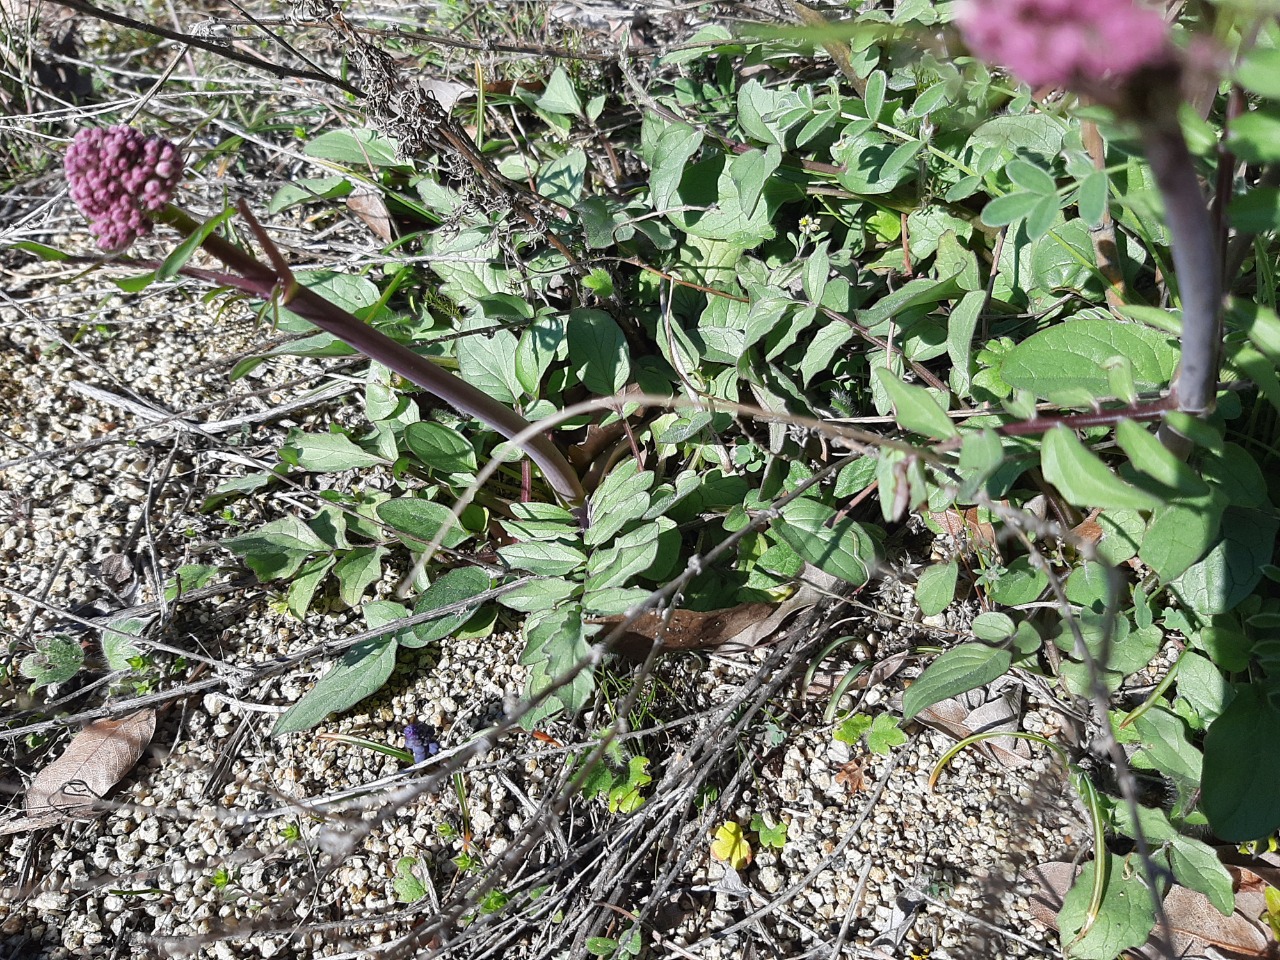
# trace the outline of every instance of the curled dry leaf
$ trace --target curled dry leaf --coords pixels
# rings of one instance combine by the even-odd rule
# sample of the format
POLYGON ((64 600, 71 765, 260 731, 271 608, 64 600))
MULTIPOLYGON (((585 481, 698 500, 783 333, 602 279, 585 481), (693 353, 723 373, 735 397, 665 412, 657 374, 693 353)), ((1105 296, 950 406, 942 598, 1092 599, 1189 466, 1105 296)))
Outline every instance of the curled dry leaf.
POLYGON ((864 772, 861 763, 855 759, 849 761, 842 765, 835 777, 836 782, 846 786, 850 794, 855 793, 866 788, 864 772))
POLYGON ((150 742, 155 730, 155 712, 147 708, 117 720, 100 720, 89 724, 74 737, 61 756, 38 773, 27 791, 25 804, 26 822, 6 825, 4 832, 48 825, 69 817, 83 815, 132 769, 150 742))

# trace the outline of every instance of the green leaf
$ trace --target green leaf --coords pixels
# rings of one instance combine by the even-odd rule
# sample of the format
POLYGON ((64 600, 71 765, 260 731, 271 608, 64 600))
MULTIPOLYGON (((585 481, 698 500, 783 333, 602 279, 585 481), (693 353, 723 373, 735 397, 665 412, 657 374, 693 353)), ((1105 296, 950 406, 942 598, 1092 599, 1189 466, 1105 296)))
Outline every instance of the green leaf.
POLYGON ((1005 607, 1015 607, 1038 600, 1048 585, 1048 577, 1044 572, 1033 565, 1029 557, 1021 556, 1012 561, 1000 575, 987 582, 987 595, 996 603, 1005 607))
POLYGON ((400 539, 413 550, 423 550, 433 539, 444 525, 448 524, 448 532, 443 539, 442 545, 446 548, 456 547, 469 538, 470 534, 455 522, 451 510, 441 504, 410 497, 388 500, 377 506, 376 511, 379 518, 396 532, 400 539))
POLYGON ((1076 939, 1086 920, 1092 894, 1096 862, 1088 862, 1065 896, 1063 905, 1058 915, 1058 926, 1069 957, 1081 960, 1113 960, 1124 951, 1145 944, 1155 924, 1155 912, 1151 895, 1144 884, 1141 870, 1131 866, 1125 859, 1114 854, 1108 854, 1106 882, 1100 911, 1093 925, 1083 938, 1076 939))
POLYGON ((339 583, 339 595, 342 602, 348 607, 356 607, 368 588, 381 577, 382 563, 388 552, 383 546, 354 548, 343 557, 334 568, 333 572, 339 583))
POLYGON ((1201 616, 1209 616, 1231 610, 1254 590, 1262 576, 1262 567, 1271 561, 1274 552, 1277 529, 1280 525, 1275 516, 1268 512, 1230 507, 1223 513, 1219 540, 1200 561, 1194 564, 1170 584, 1183 602, 1201 616))
POLYGON ((1105 170, 1095 170, 1080 180, 1077 201, 1080 216, 1089 226, 1097 226, 1101 224, 1107 211, 1109 198, 1109 181, 1105 170))
POLYGON ((1054 485, 1069 502, 1077 506, 1153 510, 1161 506, 1161 500, 1120 480, 1098 458, 1085 448, 1072 431, 1060 424, 1044 436, 1042 455, 1043 474, 1046 480, 1054 485))
POLYGON ((835 740, 851 745, 856 745, 871 728, 873 721, 871 716, 861 713, 856 713, 841 721, 837 726, 833 734, 835 740))
POLYGON ((880 367, 875 370, 876 376, 892 402, 896 420, 904 429, 937 439, 944 440, 958 435, 958 430, 934 396, 925 388, 904 383, 887 369, 880 367))
POLYGON ((155 619, 153 615, 145 617, 125 617, 114 620, 103 629, 101 639, 103 654, 109 668, 113 670, 126 670, 131 668, 130 661, 142 655, 142 649, 135 643, 155 619))
POLYGON ((703 138, 701 131, 682 123, 670 123, 662 131, 653 150, 653 157, 650 161, 650 202, 655 210, 662 211, 670 207, 676 196, 688 162, 701 146, 703 138))
POLYGON ((82 667, 84 659, 84 650, 79 641, 66 634, 51 634, 37 637, 34 643, 34 651, 23 658, 19 667, 21 675, 33 680, 30 689, 33 693, 41 687, 64 682, 74 676, 82 667))
POLYGON ((990 683, 1008 671, 1013 660, 1010 650, 992 647, 979 643, 964 643, 944 653, 931 663, 920 676, 905 692, 903 698, 903 720, 911 720, 924 709, 942 701, 990 683))
POLYGON ((655 567, 664 534, 675 530, 675 523, 664 516, 618 537, 609 547, 593 552, 587 567, 586 590, 597 591, 616 586, 624 586, 634 577, 655 567))
POLYGON ((523 390, 517 372, 517 356, 518 340, 514 334, 506 330, 492 331, 493 323, 511 319, 509 312, 500 313, 487 304, 483 315, 473 313, 459 322, 463 332, 476 331, 486 327, 485 333, 474 333, 459 340, 456 349, 460 373, 466 381, 503 404, 513 404, 523 390))
POLYGON ((419 862, 417 857, 406 856, 399 859, 396 864, 396 875, 393 879, 392 884, 398 901, 407 904, 415 903, 427 896, 427 889, 414 872, 419 862))
POLYGON ((923 616, 933 616, 942 612, 954 599, 955 589, 958 577, 958 566, 954 561, 946 564, 934 564, 923 571, 919 577, 915 590, 916 600, 923 616))
POLYGON ((545 315, 538 318, 521 333, 516 352, 516 372, 518 380, 527 394, 532 397, 539 396, 542 381, 550 367, 560 353, 566 338, 566 322, 562 316, 545 315))
POLYGON ((497 554, 514 569, 525 570, 536 575, 550 577, 563 577, 578 571, 586 562, 587 556, 580 548, 557 542, 535 541, 498 547, 497 554))
POLYGON ((251 532, 223 541, 223 546, 243 559, 261 581, 292 577, 311 553, 327 550, 327 546, 315 532, 295 517, 290 516, 264 525, 251 532))
POLYGON ((561 156, 544 163, 539 170, 537 182, 538 193, 566 207, 572 207, 581 196, 584 185, 587 162, 585 154, 581 148, 573 148, 561 156))
POLYGON ((497 599, 500 604, 518 612, 533 613, 555 609, 563 602, 576 594, 581 588, 580 584, 557 578, 547 578, 534 580, 510 590, 497 599))
POLYGON ((1004 613, 989 611, 976 617, 971 627, 975 637, 985 642, 994 644, 1001 643, 1014 635, 1017 630, 1017 626, 1011 617, 1004 613))
POLYGON ((1280 107, 1270 105, 1248 111, 1233 119, 1230 125, 1228 142, 1229 146, 1240 159, 1255 163, 1264 163, 1280 160, 1280 107))
POLYGON ((1116 440, 1129 458, 1135 469, 1186 496, 1197 497, 1208 493, 1208 485, 1159 441, 1156 436, 1135 421, 1125 420, 1116 425, 1116 440))
POLYGON ((548 79, 543 93, 536 101, 536 106, 550 113, 578 117, 582 117, 582 103, 566 71, 561 67, 556 67, 548 79))
POLYGON ((156 280, 168 280, 176 276, 209 236, 236 213, 235 207, 228 206, 219 213, 201 225, 172 251, 155 271, 154 276, 156 280))
POLYGON ((221 567, 203 564, 184 564, 177 570, 165 585, 164 596, 166 601, 172 602, 212 582, 221 573, 221 567))
MULTIPOLYGON (((436 579, 421 596, 413 611, 415 616, 470 599, 489 590, 491 581, 488 574, 477 567, 461 567, 449 571, 436 579)), ((440 639, 453 633, 476 614, 475 607, 414 626, 410 635, 401 637, 400 643, 407 648, 416 648, 440 639)))
POLYGON ((1137 718, 1126 730, 1117 732, 1117 738, 1125 743, 1136 742, 1142 746, 1132 757, 1133 766, 1142 769, 1155 770, 1178 781, 1185 788, 1192 788, 1207 782, 1202 779, 1202 758, 1200 753, 1191 743, 1189 731, 1184 721, 1171 711, 1163 707, 1154 707, 1137 718))
POLYGON ((1186 651, 1179 662, 1177 676, 1177 696, 1189 705, 1206 724, 1211 723, 1223 712, 1231 697, 1231 688, 1219 668, 1207 657, 1191 651, 1186 651))
POLYGON ((974 290, 968 293, 953 307, 947 321, 947 353, 953 365, 951 376, 951 386, 961 395, 969 395, 973 368, 973 343, 981 313, 986 301, 986 292, 974 290))
POLYGON ((1216 539, 1227 500, 1217 489, 1211 495, 1173 503, 1154 514, 1142 540, 1139 555, 1160 577, 1162 582, 1168 583, 1177 578, 1204 556, 1216 539))
MULTIPOLYGON (((1178 832, 1162 810, 1144 807, 1138 807, 1138 820, 1148 844, 1153 847, 1167 846, 1167 854, 1177 882, 1208 897, 1218 911, 1224 916, 1231 916, 1235 909, 1232 876, 1223 865, 1212 847, 1178 832)), ((1136 837, 1135 823, 1126 804, 1118 804, 1116 808, 1117 828, 1128 836, 1136 837)))
POLYGON ((287 590, 287 604, 289 611, 299 620, 303 620, 311 604, 319 584, 334 566, 336 559, 332 554, 325 554, 308 561, 294 577, 287 590))
MULTIPOLYGON (((303 286, 332 303, 354 314, 376 303, 381 295, 377 287, 366 277, 345 274, 327 270, 299 271, 294 274, 296 280, 303 286)), ((280 307, 277 313, 277 326, 280 331, 314 333, 316 328, 309 321, 285 307, 280 307)))
POLYGON ((310 157, 332 160, 355 167, 366 168, 370 166, 385 167, 403 165, 396 157, 396 143, 373 129, 353 129, 329 131, 307 140, 303 153, 310 157))
POLYGON ((630 814, 644 805, 644 799, 640 792, 643 787, 652 782, 652 776, 646 772, 650 762, 647 757, 635 756, 630 759, 625 776, 617 781, 609 790, 608 808, 611 813, 630 814))
POLYGON ((757 831, 761 847, 770 847, 776 849, 784 849, 787 839, 788 823, 780 820, 776 825, 770 826, 762 815, 755 814, 751 822, 751 829, 757 831))
POLYGON ((1264 97, 1272 99, 1280 99, 1280 50, 1260 45, 1251 48, 1236 70, 1236 80, 1247 89, 1264 97))
POLYGON ((474 474, 477 468, 476 454, 472 444, 457 431, 438 423, 420 422, 409 424, 404 431, 405 443, 414 455, 432 470, 447 474, 474 474))
POLYGON ((1027 217, 1036 209, 1043 199, 1040 194, 1018 191, 992 199, 982 208, 981 219, 984 224, 991 227, 1005 226, 1027 217))
POLYGON ((570 603, 539 617, 526 618, 523 630, 527 642, 520 661, 531 666, 525 692, 526 698, 532 699, 554 686, 559 686, 540 707, 529 712, 521 722, 526 729, 534 729, 544 719, 564 709, 574 713, 585 706, 594 691, 594 669, 589 666, 577 671, 572 680, 564 685, 560 681, 588 658, 590 651, 588 639, 598 628, 584 624, 581 604, 570 603))
POLYGON ((1006 353, 998 370, 1003 381, 1016 388, 1030 390, 1038 397, 1067 405, 1091 405, 1095 399, 1111 396, 1106 364, 1113 357, 1126 358, 1132 364, 1135 386, 1142 391, 1155 390, 1169 383, 1178 361, 1178 348, 1168 335, 1137 324, 1098 319, 1082 319, 1059 324, 1033 335, 1006 353))
POLYGON ((625 386, 630 375, 629 351, 622 331, 612 317, 603 311, 591 309, 578 309, 571 311, 568 326, 568 343, 570 363, 582 384, 595 395, 608 396, 616 393, 625 386))
POLYGON ((755 212, 766 183, 781 162, 781 152, 777 145, 770 144, 765 151, 753 150, 734 156, 729 165, 729 175, 737 192, 739 205, 744 216, 751 217, 755 212))
POLYGON ((875 563, 875 544, 863 527, 848 517, 835 521, 835 510, 809 498, 801 497, 784 507, 781 518, 773 523, 773 531, 802 558, 825 572, 858 586, 867 582, 875 563))
POLYGON ((627 459, 613 468, 591 495, 589 503, 590 525, 584 533, 584 543, 590 547, 605 544, 629 523, 645 515, 652 502, 650 492, 655 475, 650 471, 640 471, 634 459, 627 459))
POLYGON ((282 453, 282 458, 305 470, 313 472, 336 472, 349 469, 373 467, 387 464, 381 456, 364 451, 343 433, 311 434, 292 429, 286 442, 290 452, 288 456, 282 453))
POLYGON ((331 714, 342 712, 381 689, 394 670, 397 642, 394 636, 385 635, 361 641, 351 648, 314 685, 301 699, 278 719, 272 730, 272 737, 311 729, 331 714))
POLYGON ((1274 691, 1255 683, 1236 687, 1235 696, 1220 716, 1210 725, 1205 738, 1203 778, 1201 782, 1203 809, 1215 833, 1225 841, 1242 842, 1265 838, 1280 827, 1280 715, 1274 691))
POLYGON ((871 727, 866 736, 867 746, 871 752, 882 756, 886 755, 894 748, 907 742, 907 736, 900 728, 896 719, 888 713, 881 713, 876 716, 871 727))

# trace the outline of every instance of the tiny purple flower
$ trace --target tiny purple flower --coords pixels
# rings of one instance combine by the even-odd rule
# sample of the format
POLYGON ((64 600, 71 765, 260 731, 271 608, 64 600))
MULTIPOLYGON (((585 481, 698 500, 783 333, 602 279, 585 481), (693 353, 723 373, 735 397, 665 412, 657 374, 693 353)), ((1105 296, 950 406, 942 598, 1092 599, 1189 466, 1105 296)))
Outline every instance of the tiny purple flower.
POLYGON ((404 736, 406 747, 413 756, 415 764, 420 763, 437 754, 441 748, 435 729, 427 724, 410 724, 405 727, 404 736))
POLYGON ((966 43, 975 54, 988 62, 1006 67, 1016 77, 1031 86, 1052 85, 1075 86, 1094 84, 1103 77, 1122 82, 1143 68, 1161 64, 1169 60, 1168 29, 1162 14, 1133 0, 966 0, 956 18, 966 43))
POLYGON ((174 194, 183 172, 181 153, 175 144, 159 136, 148 137, 128 126, 119 125, 108 128, 90 128, 79 131, 67 151, 64 164, 71 196, 90 223, 90 229, 104 251, 121 251, 152 230, 149 214, 161 210, 174 194))

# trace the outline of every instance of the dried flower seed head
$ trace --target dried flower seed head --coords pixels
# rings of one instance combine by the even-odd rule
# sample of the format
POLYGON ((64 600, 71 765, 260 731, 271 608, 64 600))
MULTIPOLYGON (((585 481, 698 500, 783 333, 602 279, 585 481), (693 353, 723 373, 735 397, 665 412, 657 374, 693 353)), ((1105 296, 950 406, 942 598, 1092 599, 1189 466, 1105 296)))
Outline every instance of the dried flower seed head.
POLYGON ((1092 86, 1105 77, 1118 84, 1142 69, 1167 63, 1169 56, 1167 25, 1160 13, 1133 0, 965 0, 957 19, 965 42, 977 57, 1005 67, 1016 77, 1031 86, 1051 84, 1071 87, 1092 86))
POLYGON ((108 128, 88 128, 78 132, 66 154, 64 164, 72 198, 90 222, 90 230, 98 240, 99 247, 106 251, 121 251, 151 231, 150 214, 160 210, 171 198, 183 173, 182 155, 175 144, 159 136, 148 137, 128 126, 119 125, 108 128))

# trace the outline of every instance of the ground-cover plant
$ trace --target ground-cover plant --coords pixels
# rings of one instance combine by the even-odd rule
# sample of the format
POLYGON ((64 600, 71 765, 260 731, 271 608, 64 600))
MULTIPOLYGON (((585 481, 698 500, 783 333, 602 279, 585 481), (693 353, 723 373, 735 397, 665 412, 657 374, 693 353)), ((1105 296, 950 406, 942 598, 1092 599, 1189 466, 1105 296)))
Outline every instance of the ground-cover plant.
MULTIPOLYGON (((287 580, 289 608, 302 617, 329 583, 382 634, 351 649, 275 729, 304 730, 382 686, 399 649, 432 642, 469 619, 467 601, 509 587, 497 601, 522 617, 534 726, 592 702, 596 642, 680 575, 681 615, 776 602, 813 566, 861 587, 888 549, 886 533, 910 512, 951 540, 950 552, 920 572, 913 589, 922 616, 937 617, 966 600, 983 610, 905 693, 904 719, 1013 671, 1046 678, 1067 698, 1089 698, 1126 802, 1098 801, 1098 822, 1137 843, 1142 870, 1129 869, 1122 848, 1100 853, 1068 894, 1060 921, 1071 955, 1107 958, 1148 939, 1170 876, 1226 914, 1235 906, 1226 870, 1196 834, 1255 841, 1279 827, 1274 569, 1274 410, 1280 406, 1280 325, 1274 299, 1276 23, 1210 4, 1170 33, 1157 12, 1128 3, 1029 1, 958 6, 971 50, 1028 82, 1088 94, 1093 104, 1034 95, 964 54, 941 6, 914 4, 865 11, 846 36, 824 37, 846 56, 850 89, 787 72, 796 43, 707 27, 700 45, 666 53, 646 78, 621 65, 641 111, 631 148, 646 182, 625 188, 576 137, 622 106, 582 94, 566 71, 550 71, 543 92, 511 100, 545 137, 488 141, 494 174, 531 180, 551 226, 506 215, 526 197, 478 210, 463 176, 441 176, 433 159, 467 152, 455 129, 416 141, 406 111, 370 110, 384 128, 336 131, 309 153, 373 168, 372 182, 411 227, 435 279, 400 272, 360 293, 353 312, 335 307, 334 277, 296 277, 251 215, 244 214, 271 265, 256 262, 226 237, 229 210, 202 225, 166 207, 160 216, 191 238, 154 276, 186 272, 272 301, 373 357, 364 404, 370 428, 290 435, 279 469, 311 474, 385 468, 398 485, 393 494, 331 491, 332 509, 278 520, 227 542, 265 580, 287 580), (421 571, 415 614, 450 617, 399 629, 407 607, 363 598, 397 548, 423 555, 500 441, 586 397, 613 397, 611 412, 591 423, 585 414, 529 445, 559 504, 516 466, 503 467, 442 542, 482 558, 477 568, 455 553, 421 571), (841 463, 843 432, 813 419, 878 418, 898 431, 876 454, 841 463), (1220 61, 1228 82, 1199 114, 1182 105, 1181 82, 1220 61), (412 373, 464 415, 426 412, 388 370, 412 373), (1127 765, 1163 779, 1165 803, 1139 805, 1127 765), (1140 698, 1131 692, 1162 649, 1176 658, 1140 698), (629 409, 638 392, 684 398, 686 407, 629 409), (201 244, 230 268, 216 273, 184 260, 201 244), (724 563, 692 564, 731 536, 739 549, 724 563), (917 37, 943 30, 947 46, 914 50, 917 37), (736 414, 746 402, 772 415, 752 424, 736 414), (1233 294, 1220 335, 1223 285, 1233 294), (1192 41, 1213 34, 1212 56, 1192 41)), ((640 811, 651 769, 635 756, 578 784, 618 813, 640 811)), ((842 717, 836 737, 891 751, 903 736, 890 715, 842 717)), ((66 641, 49 639, 30 668, 46 684, 76 667, 66 641)), ((746 830, 725 821, 721 860, 745 864, 746 830)), ((389 67, 361 40, 362 69, 385 81, 389 67)), ((682 620, 674 614, 650 646, 673 648, 682 620)), ((100 235, 136 230, 132 213, 100 235)), ((312 183, 311 203, 343 186, 312 183)), ((316 339, 293 348, 320 352, 336 345, 316 339)))

